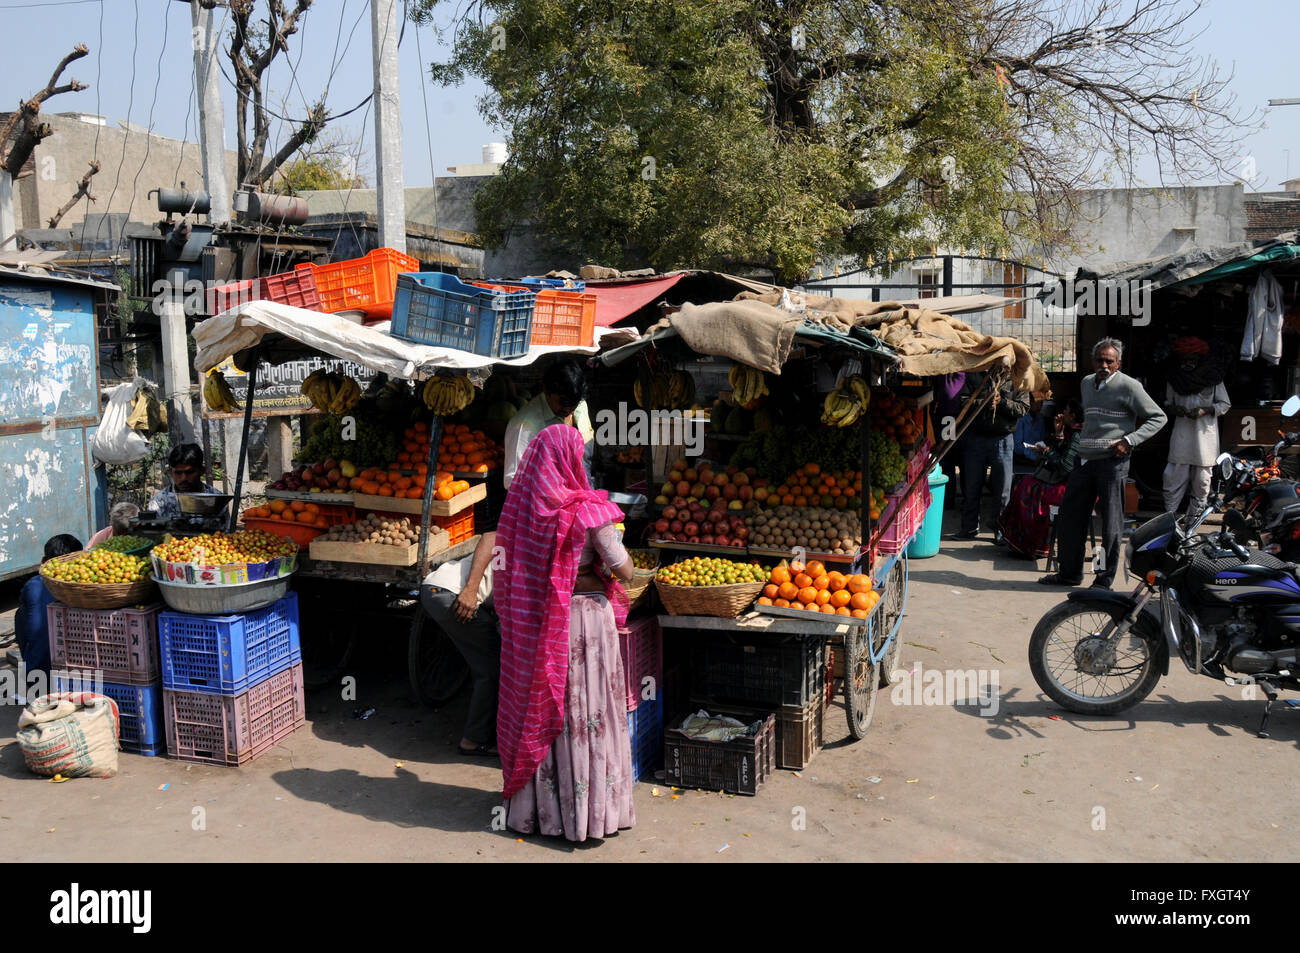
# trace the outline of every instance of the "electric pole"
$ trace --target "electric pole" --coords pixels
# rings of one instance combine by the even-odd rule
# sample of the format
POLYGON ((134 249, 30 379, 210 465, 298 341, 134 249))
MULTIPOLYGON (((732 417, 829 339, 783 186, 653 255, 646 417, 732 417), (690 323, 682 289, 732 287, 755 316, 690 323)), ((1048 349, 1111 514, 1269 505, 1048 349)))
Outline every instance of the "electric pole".
POLYGON ((406 252, 404 189, 399 83, 398 40, 399 35, 396 0, 371 0, 375 120, 377 208, 379 223, 379 245, 406 252))

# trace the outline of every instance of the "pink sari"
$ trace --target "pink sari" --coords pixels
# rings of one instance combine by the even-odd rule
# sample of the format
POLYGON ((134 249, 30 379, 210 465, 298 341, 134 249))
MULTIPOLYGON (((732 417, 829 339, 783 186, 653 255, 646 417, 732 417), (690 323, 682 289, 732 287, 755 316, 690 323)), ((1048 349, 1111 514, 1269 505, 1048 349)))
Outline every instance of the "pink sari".
MULTIPOLYGON (((592 490, 582 463, 584 441, 578 430, 560 424, 543 429, 529 444, 510 487, 497 530, 506 563, 494 581, 494 598, 502 629, 498 724, 498 743, 504 778, 503 796, 509 800, 533 777, 562 728, 568 671, 571 600, 588 531, 624 517, 622 511, 608 500, 607 492, 592 490)), ((625 620, 628 602, 620 584, 607 579, 607 593, 619 626, 625 620)))

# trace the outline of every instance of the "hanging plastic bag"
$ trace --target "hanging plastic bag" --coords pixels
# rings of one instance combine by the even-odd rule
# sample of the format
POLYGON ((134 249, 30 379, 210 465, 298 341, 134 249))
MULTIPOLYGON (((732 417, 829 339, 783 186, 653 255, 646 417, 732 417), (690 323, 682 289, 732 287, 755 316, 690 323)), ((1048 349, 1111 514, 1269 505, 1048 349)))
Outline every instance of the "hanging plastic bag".
POLYGON ((150 442, 132 429, 127 422, 133 408, 135 395, 140 386, 139 382, 132 381, 120 384, 112 390, 94 439, 92 448, 95 458, 104 464, 123 465, 137 462, 148 456, 150 442))

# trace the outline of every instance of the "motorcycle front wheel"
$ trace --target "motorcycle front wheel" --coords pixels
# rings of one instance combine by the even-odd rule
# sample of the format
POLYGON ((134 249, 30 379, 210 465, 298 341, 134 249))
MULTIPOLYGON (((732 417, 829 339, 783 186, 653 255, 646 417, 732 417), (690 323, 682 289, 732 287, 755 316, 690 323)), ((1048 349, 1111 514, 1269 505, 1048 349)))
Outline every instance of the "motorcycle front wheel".
POLYGON ((1123 711, 1139 703, 1154 689, 1162 673, 1161 642, 1152 643, 1132 629, 1116 642, 1109 641, 1101 634, 1111 621, 1120 622, 1125 611, 1111 602, 1076 600, 1060 604, 1041 618, 1033 631, 1029 646, 1029 661, 1035 681, 1050 698, 1066 710, 1082 714, 1105 715, 1123 711))

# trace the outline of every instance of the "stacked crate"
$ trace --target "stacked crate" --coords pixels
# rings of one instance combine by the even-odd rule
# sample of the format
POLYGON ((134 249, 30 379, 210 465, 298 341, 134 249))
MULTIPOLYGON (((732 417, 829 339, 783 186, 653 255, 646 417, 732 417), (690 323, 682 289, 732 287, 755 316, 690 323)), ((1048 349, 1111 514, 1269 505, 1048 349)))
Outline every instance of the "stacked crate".
POLYGON ((114 700, 119 709, 119 739, 122 750, 150 757, 163 753, 164 725, 162 713, 158 619, 163 607, 161 603, 145 607, 104 610, 77 608, 56 602, 47 607, 47 616, 53 681, 51 691, 96 691, 114 700))
POLYGON ((655 616, 629 618, 619 632, 626 684, 629 735, 631 740, 633 773, 636 780, 649 777, 657 768, 662 754, 664 715, 662 656, 662 632, 655 616))
POLYGON ((730 714, 729 706, 774 713, 776 720, 775 763, 778 768, 802 770, 822 747, 826 698, 826 661, 824 640, 819 636, 700 634, 692 640, 690 669, 692 674, 691 710, 705 709, 713 713, 730 714))
POLYGON ((159 613, 158 628, 161 653, 162 707, 169 754, 181 760, 228 765, 244 765, 289 735, 306 722, 297 594, 291 593, 267 607, 231 615, 201 615, 169 611, 159 613))

